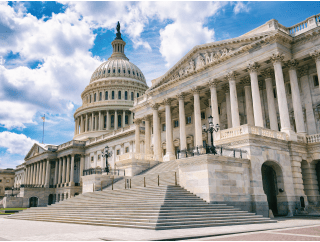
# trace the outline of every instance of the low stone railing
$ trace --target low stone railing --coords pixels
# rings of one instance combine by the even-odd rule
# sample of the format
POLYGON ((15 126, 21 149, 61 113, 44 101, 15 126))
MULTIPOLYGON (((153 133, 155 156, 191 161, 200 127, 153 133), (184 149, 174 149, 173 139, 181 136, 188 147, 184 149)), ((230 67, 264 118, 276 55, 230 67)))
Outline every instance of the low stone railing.
POLYGON ((244 125, 234 128, 223 130, 220 131, 220 139, 224 139, 238 136, 244 134, 254 134, 263 136, 273 138, 284 140, 288 140, 288 135, 285 133, 268 129, 260 127, 252 126, 245 124, 247 125, 244 125))
POLYGON ((116 161, 131 160, 144 160, 151 161, 155 160, 154 157, 155 156, 151 154, 137 153, 127 153, 125 154, 116 156, 116 161))
POLYGON ((315 15, 303 21, 288 28, 289 34, 292 36, 296 36, 308 31, 309 30, 318 26, 320 21, 320 15, 318 14, 319 15, 315 15))
POLYGON ((320 142, 320 134, 315 134, 313 135, 307 135, 306 137, 307 143, 315 143, 320 142))
POLYGON ((71 146, 83 146, 87 143, 84 141, 72 140, 70 141, 65 143, 58 146, 58 150, 64 148, 71 146))

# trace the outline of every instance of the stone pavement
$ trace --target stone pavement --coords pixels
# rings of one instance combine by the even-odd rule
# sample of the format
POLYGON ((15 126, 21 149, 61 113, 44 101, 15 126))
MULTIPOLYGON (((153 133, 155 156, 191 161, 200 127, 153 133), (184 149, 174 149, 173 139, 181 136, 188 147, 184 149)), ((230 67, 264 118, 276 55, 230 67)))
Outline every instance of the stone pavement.
POLYGON ((257 224, 230 226, 195 228, 191 229, 161 230, 157 231, 153 230, 99 226, 48 222, 6 219, 0 216, 0 240, 31 241, 59 241, 108 240, 123 240, 136 241, 141 240, 145 241, 150 240, 163 240, 174 239, 178 240, 185 239, 210 240, 280 240, 287 238, 282 240, 320 240, 320 219, 314 218, 277 218, 278 223, 266 224, 257 224))

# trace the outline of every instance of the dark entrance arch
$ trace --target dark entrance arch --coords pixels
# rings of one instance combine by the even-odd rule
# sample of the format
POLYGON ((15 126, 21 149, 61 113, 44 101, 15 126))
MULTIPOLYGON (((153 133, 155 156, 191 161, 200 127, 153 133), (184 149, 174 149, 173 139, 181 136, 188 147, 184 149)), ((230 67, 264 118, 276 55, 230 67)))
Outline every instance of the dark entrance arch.
POLYGON ((38 198, 36 197, 31 197, 29 200, 29 207, 37 207, 38 205, 38 198))
POLYGON ((277 176, 275 171, 271 166, 264 164, 263 163, 261 170, 262 174, 263 186, 264 191, 267 196, 268 206, 269 204, 269 209, 271 209, 274 215, 277 215, 278 214, 277 203, 277 176))
POLYGON ((54 195, 52 194, 50 194, 48 198, 48 205, 50 205, 54 203, 54 195))

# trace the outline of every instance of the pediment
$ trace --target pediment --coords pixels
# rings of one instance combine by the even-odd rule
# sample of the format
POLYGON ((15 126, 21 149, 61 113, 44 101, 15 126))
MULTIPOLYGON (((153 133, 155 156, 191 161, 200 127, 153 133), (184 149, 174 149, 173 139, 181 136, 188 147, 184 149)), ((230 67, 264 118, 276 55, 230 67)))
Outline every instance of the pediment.
POLYGON ((39 145, 35 143, 30 150, 26 156, 25 159, 29 159, 42 153, 46 152, 46 150, 42 147, 39 145))
POLYGON ((207 68, 218 64, 237 55, 256 47, 257 44, 264 41, 269 35, 268 33, 262 33, 262 34, 251 36, 240 37, 224 41, 215 42, 202 45, 196 46, 187 54, 174 66, 164 75, 162 77, 155 81, 153 86, 148 90, 153 90, 168 82, 174 81, 185 78, 196 73, 201 71, 207 68))

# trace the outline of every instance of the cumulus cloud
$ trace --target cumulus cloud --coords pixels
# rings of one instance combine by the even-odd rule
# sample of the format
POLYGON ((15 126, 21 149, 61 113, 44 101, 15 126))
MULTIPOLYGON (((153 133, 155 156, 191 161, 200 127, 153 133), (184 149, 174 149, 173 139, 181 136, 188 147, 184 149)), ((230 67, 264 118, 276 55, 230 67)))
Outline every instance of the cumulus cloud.
POLYGON ((34 143, 38 143, 37 141, 30 138, 23 134, 18 134, 6 131, 0 133, 0 147, 7 149, 7 152, 11 154, 15 154, 26 155, 34 143))
POLYGON ((247 4, 246 4, 242 2, 237 2, 234 8, 234 13, 237 14, 241 12, 249 12, 250 10, 250 9, 247 4))

